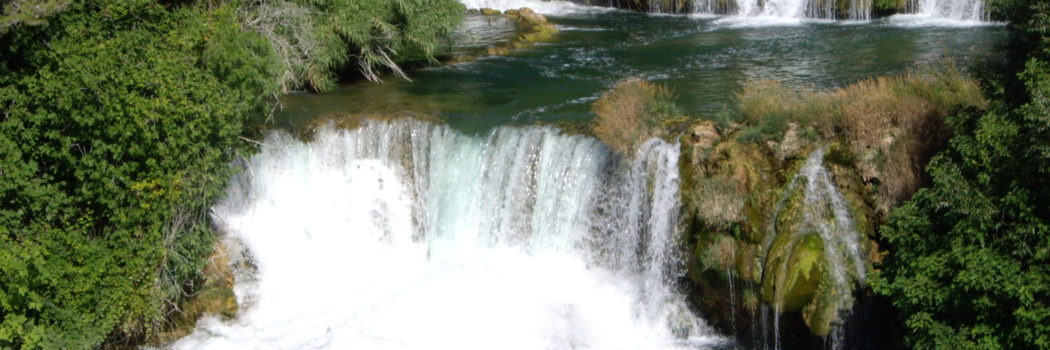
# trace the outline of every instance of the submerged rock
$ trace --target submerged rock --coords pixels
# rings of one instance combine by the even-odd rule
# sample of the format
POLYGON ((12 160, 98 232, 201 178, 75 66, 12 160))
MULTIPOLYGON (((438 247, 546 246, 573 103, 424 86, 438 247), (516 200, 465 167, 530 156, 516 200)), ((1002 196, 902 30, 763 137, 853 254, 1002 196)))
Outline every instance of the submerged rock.
POLYGON ((486 8, 478 10, 471 10, 482 15, 491 16, 500 15, 512 21, 517 30, 517 36, 510 40, 487 47, 473 53, 451 57, 448 61, 454 63, 470 61, 486 56, 503 55, 509 54, 512 50, 526 48, 536 43, 553 40, 559 31, 555 25, 548 22, 546 17, 527 7, 517 9, 510 9, 503 12, 494 9, 486 8))

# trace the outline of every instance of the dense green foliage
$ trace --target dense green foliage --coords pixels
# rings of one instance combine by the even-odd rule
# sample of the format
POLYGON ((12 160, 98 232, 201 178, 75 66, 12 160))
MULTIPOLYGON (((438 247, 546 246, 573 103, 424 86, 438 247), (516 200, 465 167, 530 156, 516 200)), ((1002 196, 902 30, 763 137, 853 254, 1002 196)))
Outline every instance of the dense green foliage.
MULTIPOLYGON (((177 311, 177 304, 200 288, 202 270, 216 238, 206 213, 232 171, 230 160, 250 149, 248 119, 265 111, 270 97, 280 92, 282 70, 288 68, 278 42, 251 25, 250 5, 268 2, 228 1, 83 0, 46 2, 48 11, 30 13, 9 3, 3 11, 0 52, 0 348, 80 349, 108 343, 139 341, 166 327, 164 320, 177 311)), ((374 58, 404 52, 426 57, 434 52, 439 35, 449 30, 455 23, 430 23, 420 15, 440 3, 445 19, 456 20, 450 11, 460 6, 451 0, 325 1, 304 1, 310 12, 340 44, 330 52, 357 55, 368 73, 377 64, 391 66, 374 58)), ((340 68, 335 63, 323 67, 325 76, 340 68)))
POLYGON ((0 347, 88 348, 102 342, 115 329, 134 335, 162 319, 165 306, 189 292, 215 237, 206 222, 207 204, 216 197, 230 170, 227 164, 246 143, 240 140, 248 116, 263 102, 259 96, 276 89, 268 78, 276 74, 271 50, 263 38, 241 29, 231 7, 208 11, 194 6, 170 11, 152 1, 111 1, 73 4, 44 27, 21 29, 4 38, 3 82, 0 91, 0 156, 0 310, 0 347))
POLYGON ((309 87, 317 91, 326 91, 334 86, 336 74, 349 64, 355 65, 365 78, 377 82, 380 78, 377 69, 386 68, 402 78, 406 77, 398 65, 403 62, 430 59, 438 52, 439 38, 450 35, 460 21, 465 9, 459 2, 452 0, 245 0, 239 5, 248 25, 273 42, 284 71, 280 78, 280 84, 287 90, 309 87))
POLYGON ((1014 37, 1012 61, 1000 75, 1001 81, 990 81, 991 92, 1001 100, 987 114, 964 110, 949 117, 948 122, 954 133, 947 149, 936 156, 927 167, 933 183, 894 211, 883 231, 890 251, 874 284, 876 291, 890 297, 905 319, 907 344, 922 349, 1050 349, 1050 151, 1050 35, 1050 4, 1043 2, 999 2, 999 10, 1010 18, 1014 37))

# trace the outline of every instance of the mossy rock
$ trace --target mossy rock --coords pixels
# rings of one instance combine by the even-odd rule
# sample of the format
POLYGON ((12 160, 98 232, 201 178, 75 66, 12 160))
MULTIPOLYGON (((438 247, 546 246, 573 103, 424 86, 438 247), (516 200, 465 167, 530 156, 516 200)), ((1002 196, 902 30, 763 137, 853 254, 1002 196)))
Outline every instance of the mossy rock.
POLYGON ((557 29, 554 25, 547 23, 534 25, 530 31, 520 36, 519 39, 520 43, 529 44, 539 42, 548 41, 554 38, 559 31, 557 29))
POLYGON ((507 10, 503 12, 489 8, 484 8, 476 11, 484 15, 501 15, 514 21, 518 35, 507 42, 503 42, 474 53, 455 56, 445 60, 446 62, 457 63, 471 61, 487 56, 507 55, 513 50, 527 48, 536 43, 553 40, 557 35, 559 31, 555 25, 548 22, 546 17, 528 8, 522 8, 515 10, 507 10))
MULTIPOLYGON (((772 223, 775 227, 775 232, 769 232, 765 234, 776 234, 772 237, 766 237, 765 260, 763 265, 762 294, 764 301, 777 306, 784 312, 797 310, 808 303, 815 293, 806 293, 791 283, 798 284, 798 281, 792 281, 792 275, 797 279, 801 266, 795 266, 799 262, 811 263, 812 255, 806 252, 796 253, 797 249, 805 251, 815 240, 810 236, 816 236, 816 242, 823 243, 819 236, 810 231, 803 213, 805 209, 805 194, 802 186, 789 186, 784 193, 772 223), (810 299, 799 300, 804 295, 810 299), (794 297, 789 296, 794 293, 794 297)), ((826 261, 822 258, 819 262, 822 266, 826 261)), ((812 265, 805 265, 809 269, 813 269, 812 265)), ((824 252, 821 244, 820 251, 824 252)))
POLYGON ((813 297, 813 302, 805 306, 802 311, 803 320, 812 334, 823 337, 829 335, 835 324, 840 321, 839 318, 840 313, 839 306, 835 301, 836 296, 833 294, 833 290, 829 288, 818 288, 818 294, 813 297))
POLYGON ((817 234, 806 234, 795 245, 792 251, 788 265, 786 278, 780 298, 782 311, 793 311, 798 310, 812 302, 823 279, 826 271, 824 254, 823 241, 817 234))
POLYGON ((709 168, 709 172, 726 176, 738 186, 746 199, 744 203, 742 228, 743 238, 753 243, 762 242, 767 230, 767 215, 771 210, 776 198, 774 189, 778 181, 775 175, 774 162, 758 145, 730 140, 718 144, 712 153, 709 168))

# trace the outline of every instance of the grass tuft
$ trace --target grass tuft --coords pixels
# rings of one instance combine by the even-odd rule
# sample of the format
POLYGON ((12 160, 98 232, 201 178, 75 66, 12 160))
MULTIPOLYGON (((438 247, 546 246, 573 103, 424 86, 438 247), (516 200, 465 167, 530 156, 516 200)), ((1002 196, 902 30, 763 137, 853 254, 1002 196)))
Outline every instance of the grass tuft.
POLYGON ((597 116, 592 128, 594 135, 620 154, 630 156, 637 146, 652 135, 651 130, 662 125, 662 123, 682 114, 674 102, 674 94, 670 89, 638 78, 628 78, 617 83, 613 89, 607 92, 592 105, 592 110, 597 116))

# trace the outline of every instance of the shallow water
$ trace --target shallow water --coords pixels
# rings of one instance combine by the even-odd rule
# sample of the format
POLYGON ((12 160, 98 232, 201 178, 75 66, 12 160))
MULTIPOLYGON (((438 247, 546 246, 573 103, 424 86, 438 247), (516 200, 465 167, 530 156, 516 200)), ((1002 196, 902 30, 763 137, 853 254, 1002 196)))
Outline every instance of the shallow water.
MULTIPOLYGON (((484 132, 498 125, 539 121, 584 121, 590 119, 589 105, 621 78, 640 77, 666 84, 678 94, 678 104, 690 115, 711 116, 731 106, 733 96, 749 80, 779 79, 789 86, 832 88, 869 77, 902 72, 917 65, 938 64, 950 58, 961 66, 994 53, 996 44, 1006 35, 1003 26, 903 15, 871 22, 840 22, 758 17, 711 17, 672 15, 654 15, 602 9, 586 11, 575 5, 568 9, 555 9, 549 17, 562 31, 556 40, 502 56, 485 58, 472 62, 409 71, 413 83, 389 77, 382 85, 363 82, 348 84, 329 94, 295 94, 282 99, 286 108, 277 115, 278 124, 291 125, 331 112, 385 112, 393 110, 425 111, 445 118, 455 128, 470 132, 484 132)), ((461 45, 475 48, 514 34, 504 30, 483 28, 488 21, 495 21, 491 27, 506 28, 506 23, 479 16, 470 20, 473 36, 460 36, 461 45)))

